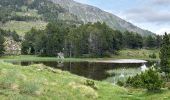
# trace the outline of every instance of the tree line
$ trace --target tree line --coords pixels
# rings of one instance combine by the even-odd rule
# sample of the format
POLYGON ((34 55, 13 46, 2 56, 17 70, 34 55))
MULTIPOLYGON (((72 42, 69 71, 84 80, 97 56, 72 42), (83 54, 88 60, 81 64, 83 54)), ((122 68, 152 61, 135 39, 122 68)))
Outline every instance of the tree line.
POLYGON ((37 30, 33 28, 26 34, 24 39, 25 39, 22 44, 22 54, 32 54, 44 56, 56 56, 58 52, 62 52, 68 57, 100 57, 109 56, 113 54, 117 54, 117 52, 121 49, 128 48, 132 49, 151 48, 159 48, 162 40, 162 36, 151 35, 149 36, 141 36, 140 34, 132 32, 127 31, 125 32, 121 32, 117 30, 114 30, 109 27, 104 23, 97 22, 95 23, 90 23, 78 26, 71 24, 66 23, 66 22, 59 21, 57 22, 52 22, 48 24, 45 30, 37 30))

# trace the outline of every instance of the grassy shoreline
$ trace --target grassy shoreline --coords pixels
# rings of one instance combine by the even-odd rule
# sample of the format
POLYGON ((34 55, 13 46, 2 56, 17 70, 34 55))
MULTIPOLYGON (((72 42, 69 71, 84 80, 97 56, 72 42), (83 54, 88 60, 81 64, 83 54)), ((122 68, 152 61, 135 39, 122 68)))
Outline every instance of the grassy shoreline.
POLYGON ((0 58, 0 60, 9 61, 62 61, 60 60, 67 62, 81 62, 85 61, 92 62, 98 60, 108 60, 123 59, 137 59, 146 60, 153 61, 157 61, 161 60, 159 58, 159 50, 150 50, 142 49, 136 50, 130 49, 127 49, 119 51, 119 55, 114 55, 109 58, 71 58, 59 59, 56 57, 41 57, 34 55, 27 55, 11 56, 5 56, 0 58), (149 58, 150 53, 151 54, 154 53, 156 54, 157 58, 153 59, 154 58, 149 58))
POLYGON ((131 49, 127 49, 119 51, 119 55, 114 55, 109 58, 71 58, 59 59, 56 57, 41 57, 34 55, 26 55, 10 56, 6 56, 0 57, 0 60, 7 61, 57 61, 72 62, 93 62, 97 60, 97 61, 104 60, 109 60, 124 59, 138 59, 150 61, 157 61, 161 60, 159 58, 159 50, 153 50, 141 49, 137 50, 131 49), (149 58, 150 53, 151 54, 154 53, 156 54, 157 58, 153 59, 154 58, 149 58))
POLYGON ((119 57, 115 56, 117 57, 107 58, 68 58, 60 59, 56 57, 43 57, 28 55, 22 55, 18 56, 5 56, 0 58, 0 60, 5 61, 15 62, 16 61, 45 61, 43 62, 48 61, 56 61, 71 62, 94 62, 98 61, 97 62, 105 60, 110 60, 125 59, 138 59, 150 61, 159 61, 159 59, 144 58, 140 58, 130 57, 132 58, 126 57, 119 57))
POLYGON ((64 100, 108 100, 112 99, 116 100, 120 100, 124 99, 129 100, 146 100, 161 99, 159 100, 166 99, 170 99, 170 91, 166 89, 165 89, 160 93, 149 93, 145 91, 147 90, 141 89, 132 89, 120 87, 107 82, 97 81, 92 80, 95 84, 96 89, 90 86, 85 84, 88 79, 74 75, 68 72, 66 72, 59 70, 50 68, 41 64, 35 65, 31 65, 27 67, 23 67, 18 65, 13 65, 8 63, 2 62, 0 62, 0 74, 1 72, 0 79, 0 97, 2 100, 6 99, 19 100, 17 99, 27 100, 34 99, 39 100, 43 99, 64 100))

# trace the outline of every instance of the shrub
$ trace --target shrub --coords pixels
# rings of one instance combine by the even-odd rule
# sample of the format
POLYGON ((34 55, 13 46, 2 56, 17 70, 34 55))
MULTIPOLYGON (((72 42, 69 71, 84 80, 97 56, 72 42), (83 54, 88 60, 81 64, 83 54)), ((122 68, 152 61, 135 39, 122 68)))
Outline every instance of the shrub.
POLYGON ((85 85, 90 87, 94 89, 98 89, 97 88, 94 81, 90 80, 86 80, 85 84, 84 82, 85 85))
POLYGON ((149 59, 150 58, 156 59, 157 57, 155 53, 153 53, 149 55, 149 59))
POLYGON ((112 54, 109 52, 107 51, 103 53, 103 57, 111 57, 112 54))
POLYGON ((116 84, 120 86, 124 86, 125 83, 122 81, 118 80, 116 84))
POLYGON ((137 88, 145 88, 149 91, 158 91, 163 87, 164 83, 162 79, 161 78, 161 77, 157 71, 151 68, 151 69, 148 70, 140 74, 133 77, 129 77, 126 82, 126 86, 129 86, 137 88))
POLYGON ((141 79, 141 75, 137 74, 137 75, 133 77, 129 77, 126 82, 126 86, 129 86, 137 88, 143 88, 143 83, 141 79))
POLYGON ((141 78, 143 82, 145 88, 146 88, 150 91, 155 91, 159 90, 163 87, 163 83, 164 84, 162 79, 161 78, 161 77, 158 72, 152 69, 150 69, 144 73, 141 74, 141 78))

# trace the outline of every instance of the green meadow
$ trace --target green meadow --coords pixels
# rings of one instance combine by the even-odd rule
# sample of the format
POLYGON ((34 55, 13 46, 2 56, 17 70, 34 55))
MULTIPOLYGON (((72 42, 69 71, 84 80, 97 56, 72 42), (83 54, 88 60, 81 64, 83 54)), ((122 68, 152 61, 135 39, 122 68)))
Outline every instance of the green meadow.
POLYGON ((33 28, 40 29, 45 29, 45 28, 47 24, 47 22, 41 21, 27 21, 29 22, 25 21, 10 21, 6 23, 2 25, 1 24, 1 28, 7 30, 16 31, 20 36, 24 36, 26 32, 30 31, 31 29, 31 28, 35 27, 33 28))
POLYGON ((163 89, 162 92, 158 93, 150 93, 143 89, 139 89, 125 88, 114 85, 110 83, 99 81, 90 80, 95 83, 92 85, 86 84, 89 80, 83 77, 81 77, 71 74, 68 72, 63 72, 63 71, 50 68, 41 64, 24 67, 23 66, 8 64, 10 63, 0 62, 0 97, 1 99, 10 100, 40 100, 44 99, 57 100, 107 100, 125 100, 123 99, 130 100, 169 100, 170 98, 170 91, 166 89, 163 89))

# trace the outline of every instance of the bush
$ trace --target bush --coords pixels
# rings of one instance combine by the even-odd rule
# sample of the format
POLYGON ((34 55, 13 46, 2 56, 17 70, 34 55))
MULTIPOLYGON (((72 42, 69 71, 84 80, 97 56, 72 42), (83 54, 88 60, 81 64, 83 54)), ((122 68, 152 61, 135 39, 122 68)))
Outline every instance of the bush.
POLYGON ((109 52, 107 51, 103 53, 103 57, 111 57, 112 54, 109 52))
POLYGON ((165 87, 169 89, 170 91, 170 82, 166 82, 165 87))
POLYGON ((148 70, 144 72, 139 75, 137 75, 133 77, 129 77, 127 81, 126 82, 126 86, 129 86, 137 88, 145 88, 149 91, 158 91, 163 87, 164 83, 162 79, 161 78, 161 77, 157 71, 151 68, 151 69, 148 70))
POLYGON ((125 83, 122 81, 118 80, 116 84, 120 86, 124 86, 125 83))
POLYGON ((143 83, 141 79, 141 75, 138 75, 137 73, 137 75, 133 77, 129 77, 126 82, 126 86, 129 86, 137 88, 143 88, 143 83))
POLYGON ((145 88, 146 88, 150 91, 155 91, 159 90, 163 87, 163 83, 164 84, 162 79, 161 78, 161 77, 158 72, 152 69, 150 69, 144 73, 141 74, 141 77, 145 88))
POLYGON ((85 84, 84 82, 85 85, 90 87, 94 89, 98 89, 97 88, 94 82, 95 81, 90 80, 86 80, 85 84))
POLYGON ((156 59, 157 57, 155 53, 151 54, 150 53, 149 58, 151 58, 156 59))

